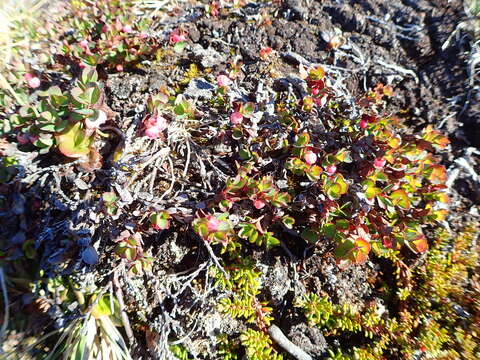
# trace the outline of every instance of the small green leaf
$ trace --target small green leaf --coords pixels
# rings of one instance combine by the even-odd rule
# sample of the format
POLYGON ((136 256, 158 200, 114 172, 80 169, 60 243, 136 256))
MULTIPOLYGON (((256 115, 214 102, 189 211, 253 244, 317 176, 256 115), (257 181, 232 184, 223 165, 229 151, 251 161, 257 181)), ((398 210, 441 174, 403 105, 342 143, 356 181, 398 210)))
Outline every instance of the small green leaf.
POLYGON ((266 235, 265 233, 266 239, 266 245, 267 249, 271 249, 272 247, 280 245, 280 240, 279 240, 273 236, 268 233, 266 235))
POLYGON ((112 315, 110 303, 110 296, 102 296, 98 301, 96 305, 93 307, 92 311, 92 315, 97 319, 103 316, 108 316, 112 315))
POLYGON ((239 156, 241 160, 248 160, 252 158, 252 154, 251 154, 250 150, 246 149, 241 149, 239 152, 239 156))
POLYGON ((74 87, 70 92, 71 97, 80 104, 88 105, 88 103, 84 97, 84 94, 83 90, 78 87, 74 87))
POLYGON ((97 82, 98 80, 98 74, 94 68, 89 68, 87 67, 83 69, 80 80, 85 85, 91 82, 97 82))
POLYGON ((321 178, 320 177, 320 176, 323 171, 321 167, 316 165, 313 165, 315 166, 311 166, 307 171, 306 169, 306 174, 310 181, 315 181, 321 178))
POLYGON ((411 205, 411 203, 407 194, 404 189, 398 189, 390 194, 390 196, 389 196, 393 203, 393 205, 397 205, 402 208, 405 209, 409 209, 411 205))
POLYGON ((308 169, 308 165, 304 163, 300 158, 294 157, 296 158, 292 158, 288 159, 285 165, 286 168, 296 175, 303 175, 306 170, 308 169))
POLYGON ((58 144, 59 150, 66 156, 74 158, 78 158, 87 155, 90 151, 90 147, 93 143, 93 136, 87 137, 85 131, 81 127, 81 123, 77 123, 67 128, 64 132, 56 136, 56 140, 58 144))
POLYGON ((341 150, 334 156, 335 160, 339 162, 351 163, 352 161, 351 154, 349 150, 341 150))
POLYGON ((309 228, 306 229, 301 232, 301 237, 305 240, 309 242, 314 243, 318 241, 320 236, 320 235, 317 229, 309 228))
POLYGON ((51 134, 41 133, 39 137, 34 143, 34 145, 40 148, 48 148, 53 145, 53 138, 51 134))
POLYGON ((208 236, 209 232, 207 227, 205 223, 201 223, 197 225, 196 230, 196 231, 201 237, 206 238, 208 236))
POLYGON ((101 92, 100 88, 98 86, 94 85, 90 86, 85 90, 84 97, 86 101, 87 101, 89 105, 93 105, 97 103, 100 98, 101 92))
POLYGON ((159 213, 154 213, 150 215, 150 221, 153 227, 158 230, 165 230, 169 228, 170 226, 170 220, 169 220, 171 217, 169 213, 165 211, 163 211, 159 213))
POLYGON ((344 230, 348 230, 349 228, 349 224, 350 224, 348 220, 342 219, 340 219, 336 221, 335 225, 337 229, 344 230))
POLYGON ((253 113, 255 108, 255 104, 251 102, 248 102, 240 106, 239 112, 246 118, 250 118, 251 117, 253 113))
POLYGON ((341 197, 341 188, 339 184, 335 183, 334 183, 327 187, 327 195, 332 199, 337 199, 341 197))
POLYGON ((322 232, 324 236, 330 239, 334 239, 337 231, 336 225, 332 223, 328 223, 322 226, 322 232))
POLYGON ((249 242, 252 243, 256 243, 258 239, 259 235, 258 231, 254 230, 253 230, 248 238, 249 242))
POLYGON ((295 222, 295 220, 294 218, 287 215, 286 215, 282 217, 282 222, 288 229, 292 229, 295 222))
POLYGON ((310 137, 308 133, 304 133, 297 135, 297 138, 295 144, 296 147, 303 147, 307 145, 310 141, 310 137))
POLYGON ((112 203, 118 200, 118 198, 114 192, 105 192, 102 197, 105 202, 112 203))
POLYGON ((89 117, 95 114, 95 110, 91 109, 84 108, 86 109, 75 109, 74 112, 83 116, 89 117))
POLYGON ((243 223, 239 224, 240 227, 241 228, 238 234, 239 237, 245 239, 251 237, 254 232, 257 232, 255 225, 248 223, 243 223))
POLYGON ((185 48, 187 44, 187 42, 185 41, 180 41, 182 42, 177 42, 173 47, 173 48, 176 53, 182 53, 185 48))
POLYGON ((185 114, 186 110, 185 105, 184 106, 183 102, 179 102, 174 108, 174 113, 179 116, 183 116, 185 114))
POLYGON ((291 195, 285 192, 283 193, 277 193, 271 200, 271 204, 276 207, 285 207, 291 200, 291 195))

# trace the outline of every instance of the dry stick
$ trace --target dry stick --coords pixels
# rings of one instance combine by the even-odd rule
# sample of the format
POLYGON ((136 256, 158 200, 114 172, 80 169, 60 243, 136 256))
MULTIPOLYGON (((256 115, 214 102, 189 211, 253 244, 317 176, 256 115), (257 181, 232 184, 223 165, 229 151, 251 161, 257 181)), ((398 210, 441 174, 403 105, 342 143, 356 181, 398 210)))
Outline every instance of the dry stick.
POLYGON ((9 302, 4 272, 3 267, 0 266, 0 286, 2 290, 4 305, 5 309, 4 316, 4 320, 2 326, 0 330, 0 339, 3 339, 6 333, 7 328, 9 319, 9 302))
POLYGON ((228 280, 229 276, 229 275, 221 265, 213 251, 210 245, 207 241, 202 240, 208 251, 212 259, 217 267, 223 274, 228 280))
POLYGON ((171 172, 171 182, 169 187, 160 197, 156 202, 155 205, 162 201, 165 196, 166 196, 172 191, 176 180, 174 170, 174 165, 169 155, 168 154, 167 160, 168 160, 171 172))
POLYGON ((188 171, 191 155, 190 141, 188 138, 186 139, 187 155, 186 162, 183 173, 183 177, 186 177, 188 171))
POLYGON ((275 325, 271 325, 268 330, 269 333, 273 340, 285 350, 298 360, 314 360, 310 355, 286 338, 286 337, 283 333, 280 328, 275 325))
POLYGON ((376 60, 376 61, 378 64, 390 69, 395 70, 398 72, 405 74, 411 75, 415 80, 415 81, 418 85, 419 82, 419 79, 417 75, 413 70, 409 69, 403 68, 395 64, 389 64, 382 60, 376 60))
POLYGON ((137 178, 146 167, 156 161, 159 157, 168 155, 169 151, 164 151, 164 149, 160 149, 162 150, 158 151, 153 155, 145 162, 141 164, 139 168, 128 182, 126 186, 130 186, 137 178))
POLYGON ((121 315, 122 323, 125 329, 125 330, 129 344, 131 344, 131 342, 133 338, 133 332, 131 328, 129 320, 125 310, 125 305, 123 299, 123 293, 118 280, 118 276, 117 272, 114 272, 113 277, 113 284, 115 288, 115 294, 117 298, 119 304, 121 315))

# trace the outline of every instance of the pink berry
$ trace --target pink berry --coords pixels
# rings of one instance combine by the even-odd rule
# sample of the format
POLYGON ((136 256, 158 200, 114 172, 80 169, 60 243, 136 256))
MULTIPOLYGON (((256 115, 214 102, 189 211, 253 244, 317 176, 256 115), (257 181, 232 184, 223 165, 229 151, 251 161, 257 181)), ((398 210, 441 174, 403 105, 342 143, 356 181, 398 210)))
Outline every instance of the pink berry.
POLYGON ((332 175, 336 173, 337 169, 335 165, 332 164, 332 165, 327 166, 325 170, 328 175, 332 175))
POLYGON ((210 215, 210 216, 207 217, 207 223, 206 225, 209 232, 213 232, 217 231, 221 223, 221 221, 216 218, 215 217, 210 215))
POLYGON ((126 33, 131 33, 132 31, 132 27, 129 25, 125 25, 122 27, 122 31, 126 33))
POLYGON ((102 28, 102 32, 104 32, 104 33, 108 31, 108 29, 109 29, 107 25, 103 25, 102 28))
POLYGON ((310 165, 314 164, 317 160, 317 156, 313 151, 309 150, 305 152, 304 157, 305 162, 310 165))
POLYGON ((88 44, 89 44, 87 40, 83 40, 79 42, 79 46, 83 48, 84 50, 88 49, 88 44))
POLYGON ((116 65, 116 70, 119 72, 123 72, 123 65, 119 64, 116 65))
POLYGON ((177 29, 170 34, 170 42, 174 44, 180 42, 185 41, 186 39, 185 35, 181 34, 177 29))
POLYGON ((145 125, 147 128, 156 127, 161 131, 165 130, 168 126, 167 120, 163 117, 158 115, 153 115, 155 116, 152 116, 146 120, 145 125))
POLYGON ((217 78, 217 82, 218 86, 222 87, 229 86, 231 84, 231 80, 225 75, 218 75, 217 78))
POLYGON ((165 130, 168 126, 167 120, 163 117, 161 116, 155 115, 148 118, 145 122, 146 131, 145 129, 145 135, 153 139, 155 139, 161 136, 162 131, 165 130))
POLYGON ((383 158, 376 158, 374 161, 374 167, 380 169, 384 167, 386 163, 386 160, 383 158))
POLYGON ((82 61, 81 63, 80 61, 79 66, 81 69, 85 68, 85 65, 82 61))
POLYGON ((36 88, 40 86, 41 82, 39 78, 37 77, 33 77, 28 80, 27 81, 29 87, 32 88, 36 88))
POLYGON ((142 31, 143 32, 140 32, 138 36, 140 39, 144 39, 148 37, 148 34, 146 32, 142 31))
POLYGON ((242 123, 243 119, 243 115, 239 112, 233 112, 230 116, 230 120, 232 124, 237 125, 242 123))
POLYGON ((366 120, 362 119, 361 121, 360 119, 359 125, 361 129, 365 129, 368 125, 368 122, 366 120))
POLYGON ((260 199, 255 199, 253 203, 254 207, 257 209, 262 209, 266 204, 266 202, 264 200, 260 199))
POLYGON ((24 79, 27 81, 28 81, 33 78, 33 75, 31 73, 27 73, 24 75, 24 79))
POLYGON ((162 131, 160 128, 156 127, 150 127, 145 130, 145 135, 150 138, 153 139, 159 138, 162 132, 162 131))

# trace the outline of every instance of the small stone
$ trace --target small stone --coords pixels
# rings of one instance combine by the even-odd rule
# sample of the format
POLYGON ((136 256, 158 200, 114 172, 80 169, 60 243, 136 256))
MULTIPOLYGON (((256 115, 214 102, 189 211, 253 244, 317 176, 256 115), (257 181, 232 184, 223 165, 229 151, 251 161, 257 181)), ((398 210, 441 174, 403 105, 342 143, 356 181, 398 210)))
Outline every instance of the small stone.
POLYGON ((227 61, 227 59, 225 55, 219 53, 214 49, 210 47, 205 50, 200 44, 196 44, 192 46, 192 52, 194 57, 200 62, 203 67, 208 68, 218 65, 227 61))
POLYGON ((272 299, 272 304, 280 304, 283 302, 284 298, 287 293, 291 288, 291 282, 288 275, 288 271, 287 267, 282 265, 278 260, 273 267, 269 267, 266 276, 265 284, 265 288, 270 292, 272 299))
POLYGON ((307 11, 300 0, 286 0, 284 3, 283 12, 284 18, 290 21, 291 20, 302 20, 306 17, 307 11))
POLYGON ((188 87, 184 93, 184 95, 194 98, 211 98, 213 95, 213 91, 215 90, 215 86, 211 84, 201 77, 196 79, 192 79, 189 83, 188 87))
POLYGON ((299 323, 291 328, 287 337, 296 345, 306 352, 312 355, 319 356, 325 353, 328 347, 327 343, 320 329, 316 327, 310 327, 304 323, 299 323))

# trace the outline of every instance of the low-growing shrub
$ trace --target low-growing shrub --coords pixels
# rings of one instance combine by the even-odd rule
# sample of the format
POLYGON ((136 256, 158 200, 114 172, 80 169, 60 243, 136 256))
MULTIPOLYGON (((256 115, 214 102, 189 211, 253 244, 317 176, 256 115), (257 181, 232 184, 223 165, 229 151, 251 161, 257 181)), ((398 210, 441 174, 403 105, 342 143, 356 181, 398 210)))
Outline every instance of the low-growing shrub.
MULTIPOLYGON (((397 292, 382 290, 387 307, 379 303, 367 305, 364 309, 354 308, 350 304, 335 305, 328 296, 319 297, 316 293, 309 293, 296 300, 296 305, 302 309, 309 324, 321 327, 325 335, 347 337, 347 333, 358 333, 364 336, 366 346, 345 347, 330 350, 330 360, 392 358, 411 359, 414 354, 423 354, 426 358, 457 359, 474 360, 480 355, 479 336, 479 322, 480 310, 478 278, 474 271, 478 258, 478 248, 475 240, 478 236, 478 228, 470 223, 456 236, 449 235, 445 229, 439 230, 423 264, 415 269, 407 269, 402 261, 400 252, 392 250, 387 256, 396 270, 397 292), (445 253, 445 247, 452 247, 451 253, 445 253)), ((387 285, 382 282, 382 288, 387 285)))
MULTIPOLYGON (((249 106, 248 118, 244 113, 242 122, 232 124, 231 136, 241 149, 238 156, 241 161, 236 178, 227 181, 226 186, 211 205, 211 212, 222 211, 223 222, 228 222, 228 214, 234 215, 240 220, 229 226, 229 237, 224 233, 216 240, 226 247, 239 249, 230 245, 241 238, 270 248, 281 243, 273 234, 286 229, 309 242, 330 241, 336 244, 335 254, 342 268, 365 262, 372 248, 382 251, 406 246, 414 253, 422 253, 428 249, 428 241, 422 230, 428 224, 435 224, 445 219, 446 211, 439 204, 449 201, 445 190, 446 171, 433 152, 448 146, 448 140, 430 126, 418 135, 405 134, 398 118, 385 111, 385 97, 393 96, 391 88, 381 85, 363 97, 353 106, 347 105, 342 97, 337 98, 332 90, 326 86, 327 80, 322 69, 318 67, 305 74, 311 95, 296 105, 288 105, 279 98, 276 105, 282 127, 268 125, 254 116, 255 106, 249 106), (283 192, 277 185, 283 183, 283 192), (305 118, 300 122, 295 118, 305 118)), ((200 215, 193 228, 209 243, 216 237, 197 225, 206 218, 200 215)))

